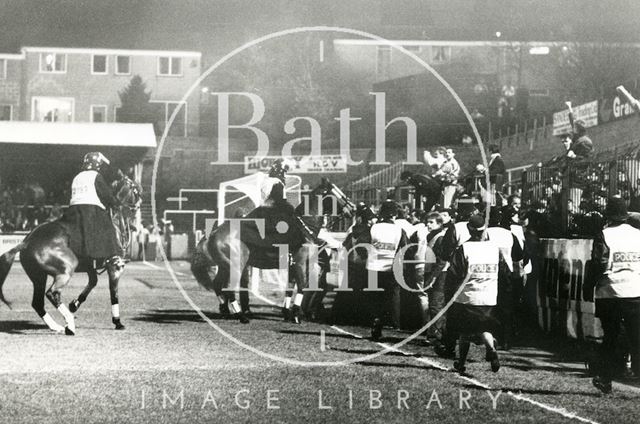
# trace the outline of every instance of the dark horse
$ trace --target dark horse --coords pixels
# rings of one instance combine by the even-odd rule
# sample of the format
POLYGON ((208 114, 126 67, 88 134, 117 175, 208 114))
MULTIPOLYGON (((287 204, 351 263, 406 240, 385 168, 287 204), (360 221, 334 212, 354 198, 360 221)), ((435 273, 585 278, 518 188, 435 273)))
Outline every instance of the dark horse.
MULTIPOLYGON (((296 207, 292 215, 293 227, 281 240, 288 246, 289 258, 282 256, 274 263, 266 263, 262 260, 274 247, 270 245, 262 248, 257 244, 246 244, 240 241, 239 226, 232 226, 229 219, 212 231, 209 237, 200 241, 191 260, 191 270, 200 285, 209 290, 214 290, 219 299, 221 312, 226 313, 230 311, 243 323, 247 323, 248 319, 244 313, 248 308, 248 278, 247 265, 259 268, 280 268, 288 265, 289 273, 288 291, 292 291, 297 286, 297 293, 301 295, 308 282, 308 273, 317 270, 307 266, 312 255, 317 254, 317 249, 310 248, 309 243, 322 244, 322 236, 318 237, 325 216, 329 214, 329 221, 326 226, 331 229, 344 217, 351 218, 355 210, 355 206, 340 189, 324 177, 319 186, 304 196, 305 200, 296 207), (241 288, 240 299, 242 305, 237 304, 233 290, 229 290, 230 281, 233 277, 232 270, 239 282, 241 288), (219 268, 213 280, 209 272, 214 264, 219 268), (231 265, 238 266, 234 271, 231 265)), ((263 216, 270 214, 269 209, 259 208, 253 211, 262 210, 263 216)), ((258 218, 250 213, 246 218, 258 218)), ((246 227, 242 227, 244 241, 244 232, 246 227)), ((278 214, 274 209, 273 214, 278 214)))
POLYGON ((438 203, 442 194, 442 186, 440 182, 431 176, 404 171, 400 176, 400 180, 411 184, 415 190, 416 197, 420 196, 425 198, 424 208, 423 210, 428 212, 438 203))
MULTIPOLYGON (((97 271, 89 258, 79 258, 70 248, 69 240, 71 231, 63 221, 58 220, 42 224, 29 233, 19 245, 0 256, 0 300, 9 305, 2 292, 2 287, 14 261, 16 254, 20 251, 20 262, 34 285, 32 306, 50 329, 56 332, 64 332, 68 335, 75 335, 75 323, 73 313, 62 303, 60 290, 69 282, 76 268, 81 269, 89 275, 89 282, 78 298, 71 303, 71 309, 75 311, 97 283, 97 271), (65 318, 66 327, 62 327, 44 310, 44 294, 65 318), (46 287, 48 275, 53 276, 53 283, 47 291, 46 287)), ((141 200, 141 188, 127 176, 123 176, 114 183, 114 191, 121 204, 118 210, 111 212, 123 255, 131 240, 130 223, 141 200)), ((123 261, 106 261, 105 267, 108 273, 112 308, 112 320, 118 330, 124 328, 119 319, 118 302, 118 282, 124 267, 123 261)))

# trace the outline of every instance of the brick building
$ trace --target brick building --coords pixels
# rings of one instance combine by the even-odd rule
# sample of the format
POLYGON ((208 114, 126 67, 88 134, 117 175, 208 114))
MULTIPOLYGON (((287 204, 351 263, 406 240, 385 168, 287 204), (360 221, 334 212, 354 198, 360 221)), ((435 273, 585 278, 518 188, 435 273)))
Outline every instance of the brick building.
POLYGON ((0 120, 44 121, 61 122, 116 122, 120 100, 118 93, 128 85, 134 75, 139 75, 151 93, 151 101, 155 109, 157 130, 162 131, 172 113, 179 104, 184 103, 170 131, 171 135, 180 136, 197 135, 199 130, 199 91, 197 90, 183 102, 182 98, 201 73, 201 56, 200 52, 75 48, 23 47, 20 54, 0 54, 0 120))

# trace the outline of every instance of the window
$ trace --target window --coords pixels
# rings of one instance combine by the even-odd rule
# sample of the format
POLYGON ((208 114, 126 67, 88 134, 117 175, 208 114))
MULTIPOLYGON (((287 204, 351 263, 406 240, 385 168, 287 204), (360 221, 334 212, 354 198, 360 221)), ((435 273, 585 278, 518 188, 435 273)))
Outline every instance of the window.
POLYGON ((115 74, 118 75, 129 75, 131 72, 130 66, 131 64, 131 57, 129 56, 116 56, 116 67, 115 74))
POLYGON ((74 98, 40 97, 34 96, 32 99, 32 121, 47 122, 74 122, 74 98))
POLYGON ((182 75, 182 62, 181 58, 177 57, 158 57, 158 75, 167 76, 178 76, 182 75))
POLYGON ((377 51, 376 72, 376 76, 380 79, 387 79, 390 77, 391 59, 391 46, 378 46, 377 51))
POLYGON ((47 73, 66 73, 66 54, 50 53, 40 53, 40 72, 47 73))
MULTIPOLYGON (((155 106, 156 120, 155 128, 158 133, 163 133, 168 122, 176 108, 180 107, 180 102, 162 101, 151 101, 152 106, 155 106)), ((183 103, 178 112, 169 130, 168 135, 175 136, 187 136, 187 131, 186 125, 187 119, 187 104, 183 103)))
POLYGON ((12 119, 12 105, 0 105, 0 121, 11 121, 12 119))
POLYGON ((91 105, 91 122, 98 123, 107 122, 107 106, 105 105, 91 105))
POLYGON ((432 63, 442 63, 450 61, 451 52, 451 48, 446 46, 432 46, 432 63))
POLYGON ((106 55, 92 55, 92 74, 107 74, 108 70, 108 60, 106 55))
POLYGON ((5 59, 0 59, 0 79, 6 79, 7 75, 7 60, 5 59))

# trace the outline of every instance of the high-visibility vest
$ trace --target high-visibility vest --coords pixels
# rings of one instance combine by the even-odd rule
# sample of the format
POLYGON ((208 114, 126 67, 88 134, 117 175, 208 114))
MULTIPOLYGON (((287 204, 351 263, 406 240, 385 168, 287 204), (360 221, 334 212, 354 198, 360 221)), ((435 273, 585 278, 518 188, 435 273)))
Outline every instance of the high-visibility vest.
POLYGON ((457 297, 456 302, 459 303, 480 306, 495 306, 497 303, 499 250, 497 245, 490 241, 467 241, 462 246, 463 251, 468 264, 467 272, 468 280, 459 296, 457 297))
POLYGON ((394 223, 375 223, 371 228, 371 243, 375 251, 373 254, 369 254, 367 260, 367 269, 375 271, 391 271, 395 257, 402 235, 402 229, 394 223))
POLYGON ((92 170, 86 170, 81 172, 73 179, 71 189, 71 196, 70 205, 93 205, 98 206, 103 209, 107 209, 106 208, 99 198, 95 186, 95 181, 99 172, 92 170))
POLYGON ((456 233, 457 245, 458 246, 462 245, 462 244, 470 239, 470 234, 467 225, 468 221, 464 221, 460 222, 456 222, 454 225, 456 233))
POLYGON ((596 298, 629 298, 640 297, 640 231, 627 224, 623 224, 616 226, 603 229, 604 240, 609 249, 609 257, 606 271, 597 285, 596 294, 596 298))

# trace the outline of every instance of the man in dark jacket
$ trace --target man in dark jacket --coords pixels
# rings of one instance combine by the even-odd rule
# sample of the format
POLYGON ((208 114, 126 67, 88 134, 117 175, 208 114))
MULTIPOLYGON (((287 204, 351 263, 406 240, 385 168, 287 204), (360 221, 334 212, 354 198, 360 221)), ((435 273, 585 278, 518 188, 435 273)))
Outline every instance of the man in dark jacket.
POLYGON ((494 184, 501 185, 504 181, 504 176, 506 172, 506 168, 503 160, 500 153, 500 149, 498 145, 493 144, 489 146, 490 159, 489 160, 489 170, 488 168, 491 183, 494 184))
POLYGON ((574 134, 573 141, 567 153, 567 157, 574 160, 581 161, 590 159, 593 149, 593 143, 586 133, 585 123, 579 119, 574 125, 574 134))
POLYGON ((81 170, 72 181, 70 205, 62 218, 63 222, 69 224, 72 235, 70 239, 71 249, 80 257, 95 260, 98 264, 105 260, 119 257, 123 253, 111 220, 109 209, 118 207, 120 203, 114 196, 104 175, 114 174, 109 161, 101 152, 92 152, 85 155, 81 170))

